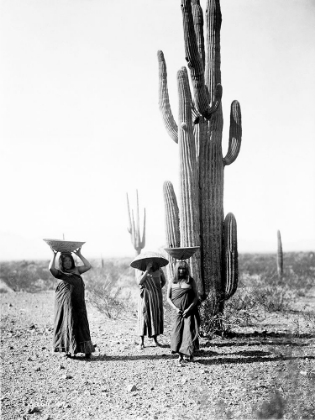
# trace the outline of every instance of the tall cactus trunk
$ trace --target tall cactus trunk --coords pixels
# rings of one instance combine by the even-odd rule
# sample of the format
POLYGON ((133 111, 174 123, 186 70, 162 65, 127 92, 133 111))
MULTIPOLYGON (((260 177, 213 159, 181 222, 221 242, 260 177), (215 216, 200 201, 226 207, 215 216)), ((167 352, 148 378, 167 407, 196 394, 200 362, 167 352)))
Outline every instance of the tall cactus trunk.
MULTIPOLYGON (((198 246, 200 242, 199 210, 198 187, 198 175, 196 147, 192 124, 191 103, 191 96, 187 71, 184 67, 178 73, 179 109, 179 122, 178 139, 180 167, 180 209, 179 213, 180 227, 180 246, 185 247, 198 246)), ((199 266, 196 254, 190 260, 191 274, 195 279, 198 286, 202 287, 200 280, 199 266)))
MULTIPOLYGON (((203 33, 203 13, 199 0, 181 0, 185 47, 185 56, 189 70, 192 92, 190 92, 187 71, 182 68, 178 73, 179 97, 179 120, 177 125, 172 113, 168 94, 166 65, 164 55, 161 51, 158 52, 159 70, 159 105, 168 134, 179 145, 180 179, 179 221, 180 235, 180 247, 200 245, 200 251, 191 259, 192 271, 197 283, 200 298, 206 301, 207 315, 212 316, 223 311, 224 301, 232 296, 237 289, 238 269, 236 219, 230 213, 224 221, 223 195, 224 189, 224 168, 234 162, 239 154, 242 134, 240 104, 234 100, 231 105, 229 142, 228 151, 224 158, 222 154, 222 134, 223 128, 220 45, 221 13, 219 0, 208 0, 206 15, 206 37, 203 33)), ((167 235, 167 246, 174 246, 167 235)))
MULTIPOLYGON (((221 299, 222 289, 221 291, 223 264, 223 220, 224 216, 223 203, 223 192, 224 170, 221 142, 222 138, 222 132, 214 129, 213 125, 207 122, 207 138, 201 138, 199 163, 200 167, 200 199, 201 217, 200 222, 201 226, 202 256, 202 263, 203 277, 205 280, 205 294, 211 302, 210 307, 213 313, 217 313, 221 299)), ((217 118, 215 127, 216 129, 222 118, 217 118)))
POLYGON ((282 243, 281 234, 279 230, 277 232, 277 271, 279 279, 282 279, 283 275, 283 254, 282 243))

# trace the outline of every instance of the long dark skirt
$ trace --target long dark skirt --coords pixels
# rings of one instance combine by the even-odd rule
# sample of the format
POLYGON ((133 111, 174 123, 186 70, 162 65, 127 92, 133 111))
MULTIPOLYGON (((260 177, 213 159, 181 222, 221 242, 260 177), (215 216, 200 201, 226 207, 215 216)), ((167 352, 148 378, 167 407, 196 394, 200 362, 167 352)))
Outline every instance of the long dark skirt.
POLYGON ((85 300, 85 287, 81 276, 74 274, 69 275, 59 272, 57 277, 61 279, 57 286, 55 293, 55 313, 54 322, 53 345, 53 350, 57 352, 66 352, 71 354, 82 353, 88 354, 94 352, 95 350, 91 340, 89 325, 87 315, 85 300))
MULTIPOLYGON (((185 318, 178 314, 175 317, 171 335, 171 351, 174 353, 180 353, 189 356, 193 356, 195 350, 199 349, 199 331, 200 319, 197 307, 195 307, 185 318)), ((193 290, 189 288, 172 288, 172 293, 171 298, 174 305, 183 311, 188 308, 194 299, 195 295, 193 290)))
POLYGON ((138 302, 138 334, 141 336, 146 336, 150 337, 157 336, 163 333, 164 328, 163 305, 162 289, 161 288, 160 276, 156 275, 156 277, 152 276, 148 276, 141 289, 138 302))

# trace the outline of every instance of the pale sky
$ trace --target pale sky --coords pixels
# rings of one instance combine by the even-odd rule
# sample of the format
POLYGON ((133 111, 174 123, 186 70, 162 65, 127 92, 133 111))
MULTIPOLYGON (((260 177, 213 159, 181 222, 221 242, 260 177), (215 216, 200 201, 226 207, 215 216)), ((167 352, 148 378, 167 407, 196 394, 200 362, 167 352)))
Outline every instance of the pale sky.
MULTIPOLYGON (((158 73, 157 52, 160 48, 166 57, 171 106, 176 119, 178 106, 176 73, 185 63, 180 0, 2 0, 0 4, 0 137, 1 208, 0 213, 0 260, 50 258, 51 252, 42 238, 63 238, 84 241, 83 254, 89 257, 133 256, 134 252, 127 229, 128 223, 126 196, 127 191, 134 208, 136 188, 139 192, 141 208, 147 207, 147 250, 155 250, 165 245, 163 181, 171 180, 178 194, 179 163, 176 144, 167 136, 158 106, 158 73)), ((237 220, 239 252, 277 252, 277 229, 281 231, 284 251, 315 251, 315 0, 221 0, 222 16, 221 49, 224 121, 224 151, 227 146, 231 100, 238 99, 242 108, 243 136, 240 154, 235 163, 225 169, 225 213, 233 212, 237 220)))

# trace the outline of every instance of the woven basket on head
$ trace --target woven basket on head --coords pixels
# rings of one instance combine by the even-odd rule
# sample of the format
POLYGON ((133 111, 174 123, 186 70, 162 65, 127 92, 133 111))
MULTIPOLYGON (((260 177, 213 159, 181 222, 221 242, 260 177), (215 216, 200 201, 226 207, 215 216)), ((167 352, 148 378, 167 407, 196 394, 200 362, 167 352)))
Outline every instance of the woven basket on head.
POLYGON ((184 260, 188 259, 195 254, 195 252, 201 247, 197 246, 195 247, 185 247, 169 248, 165 248, 165 251, 171 256, 175 259, 180 260, 184 260))
POLYGON ((51 249, 56 251, 59 252, 72 252, 81 247, 85 242, 74 241, 70 241, 53 239, 43 239, 50 247, 51 249))

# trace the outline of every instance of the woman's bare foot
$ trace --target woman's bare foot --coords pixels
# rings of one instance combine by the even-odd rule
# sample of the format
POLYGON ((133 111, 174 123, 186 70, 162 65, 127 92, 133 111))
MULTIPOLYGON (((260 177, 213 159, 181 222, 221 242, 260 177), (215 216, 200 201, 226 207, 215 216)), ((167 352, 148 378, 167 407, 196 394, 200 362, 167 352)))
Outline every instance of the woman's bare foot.
POLYGON ((139 350, 143 350, 145 347, 143 343, 142 342, 139 346, 139 350))
POLYGON ((183 356, 180 354, 177 360, 177 365, 181 367, 182 365, 183 367, 183 356))
POLYGON ((66 352, 65 357, 68 358, 75 359, 76 357, 76 355, 75 354, 67 353, 66 352))

